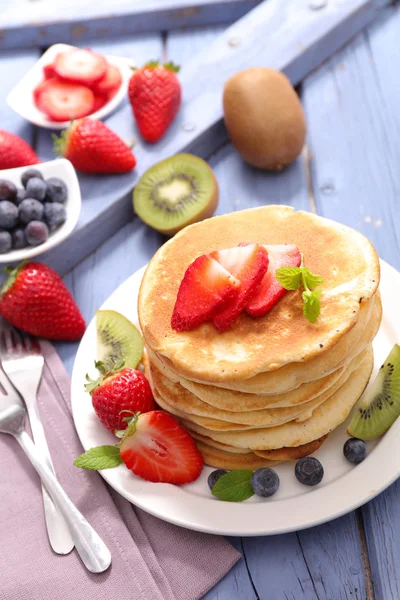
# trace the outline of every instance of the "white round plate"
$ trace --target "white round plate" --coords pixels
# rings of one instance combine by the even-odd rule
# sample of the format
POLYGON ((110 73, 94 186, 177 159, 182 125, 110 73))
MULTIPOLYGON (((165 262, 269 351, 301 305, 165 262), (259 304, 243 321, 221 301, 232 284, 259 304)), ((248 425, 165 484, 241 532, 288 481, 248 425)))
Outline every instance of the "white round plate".
POLYGON ((60 158, 54 160, 29 166, 0 170, 0 179, 7 179, 13 182, 18 188, 22 188, 21 179, 21 175, 30 168, 34 168, 40 171, 45 179, 52 177, 56 177, 62 179, 65 183, 68 189, 68 196, 65 206, 67 214, 67 218, 64 224, 54 231, 50 233, 46 242, 34 247, 28 247, 17 250, 12 250, 0 255, 0 263, 8 263, 32 258, 49 250, 58 245, 68 237, 77 224, 81 209, 81 195, 79 183, 76 172, 71 162, 64 158, 60 158))
MULTIPOLYGON (((278 534, 310 527, 336 518, 356 508, 370 500, 397 479, 400 474, 399 448, 400 442, 400 418, 381 439, 368 444, 368 456, 359 466, 353 466, 344 458, 342 448, 347 437, 345 424, 338 428, 315 454, 323 464, 325 473, 322 483, 313 489, 299 483, 294 476, 294 461, 276 466, 281 481, 279 491, 269 499, 254 497, 242 503, 229 503, 221 501, 212 496, 207 485, 207 477, 212 469, 206 467, 197 482, 179 487, 169 484, 151 483, 138 478, 123 465, 99 472, 111 486, 132 503, 155 516, 172 523, 191 529, 216 534, 247 536, 278 534)), ((92 319, 78 350, 72 376, 72 403, 73 415, 78 434, 85 449, 104 444, 115 444, 116 438, 98 421, 91 404, 90 396, 83 391, 86 372, 93 373, 93 363, 96 353, 96 338, 95 323, 92 319)), ((397 299, 400 295, 400 274, 382 261, 381 291, 384 310, 382 325, 374 345, 376 366, 372 377, 395 343, 400 341, 400 324, 398 318, 397 299)), ((133 322, 137 321, 136 302, 139 286, 145 269, 141 269, 128 279, 111 295, 102 308, 112 309, 122 313, 133 322)))
MULTIPOLYGON (((12 109, 33 124, 44 128, 56 130, 64 129, 69 127, 71 121, 57 122, 51 120, 42 112, 36 107, 33 97, 33 91, 44 78, 43 73, 43 67, 52 63, 58 53, 74 49, 76 47, 65 44, 55 44, 50 47, 40 58, 12 90, 7 97, 7 102, 12 109)), ((99 110, 91 114, 90 117, 96 119, 101 119, 105 118, 112 113, 126 96, 128 87, 129 80, 132 74, 131 67, 135 66, 134 60, 116 56, 104 55, 108 62, 117 66, 121 72, 122 80, 121 86, 115 96, 99 110)))

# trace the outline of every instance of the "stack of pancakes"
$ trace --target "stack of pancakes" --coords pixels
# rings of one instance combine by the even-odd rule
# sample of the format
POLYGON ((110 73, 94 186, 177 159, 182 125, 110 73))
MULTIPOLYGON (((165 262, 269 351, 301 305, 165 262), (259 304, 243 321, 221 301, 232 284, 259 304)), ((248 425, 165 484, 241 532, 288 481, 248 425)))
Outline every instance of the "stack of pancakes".
POLYGON ((151 260, 143 279, 139 296, 139 319, 146 345, 146 368, 158 406, 177 417, 193 436, 208 465, 227 469, 244 468, 255 469, 282 461, 299 458, 315 451, 323 442, 328 434, 345 420, 367 384, 373 367, 372 342, 379 328, 382 310, 379 294, 379 260, 373 247, 366 238, 352 229, 303 211, 295 212, 289 206, 267 206, 213 218, 186 228, 164 245, 151 260), (221 249, 234 247, 243 242, 266 244, 295 244, 304 256, 304 264, 314 273, 323 277, 320 316, 313 325, 303 316, 301 290, 288 292, 266 316, 254 319, 243 313, 227 331, 220 333, 208 322, 188 332, 178 332, 171 328, 171 319, 180 283, 189 264, 200 255, 221 249))

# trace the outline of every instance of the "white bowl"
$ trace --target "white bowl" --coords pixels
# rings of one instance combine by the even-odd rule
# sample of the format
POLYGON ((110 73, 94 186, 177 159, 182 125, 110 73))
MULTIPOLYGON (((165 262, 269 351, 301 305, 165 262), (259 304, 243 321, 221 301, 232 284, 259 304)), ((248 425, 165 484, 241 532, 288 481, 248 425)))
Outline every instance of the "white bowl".
POLYGON ((61 158, 51 161, 37 164, 37 165, 0 170, 0 179, 7 179, 11 181, 19 188, 23 187, 21 181, 21 175, 27 170, 31 168, 37 169, 43 174, 44 180, 53 177, 57 177, 63 180, 67 186, 68 190, 68 196, 65 206, 67 214, 67 218, 64 224, 54 231, 50 233, 46 242, 34 247, 27 247, 22 249, 9 251, 0 255, 0 263, 6 263, 28 259, 43 253, 58 245, 67 238, 76 226, 80 214, 81 206, 81 194, 78 179, 74 168, 68 159, 61 158))
MULTIPOLYGON (((70 121, 60 122, 56 122, 51 120, 35 106, 33 95, 33 91, 44 78, 43 71, 44 66, 52 63, 58 53, 67 51, 75 48, 74 46, 63 44, 55 44, 48 49, 8 95, 7 102, 12 109, 33 124, 44 128, 61 130, 69 127, 70 121)), ((117 66, 121 72, 122 80, 121 86, 115 96, 100 109, 90 115, 92 118, 101 119, 106 117, 117 108, 117 107, 126 96, 130 77, 132 74, 131 68, 135 63, 130 59, 113 56, 104 55, 108 62, 117 66)))

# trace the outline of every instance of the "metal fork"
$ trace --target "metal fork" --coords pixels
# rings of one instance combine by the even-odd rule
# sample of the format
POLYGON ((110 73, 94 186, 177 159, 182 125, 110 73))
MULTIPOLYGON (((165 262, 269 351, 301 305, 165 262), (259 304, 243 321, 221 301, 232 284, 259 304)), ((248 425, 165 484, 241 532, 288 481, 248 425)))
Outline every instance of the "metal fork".
POLYGON ((24 429, 24 424, 26 412, 21 399, 2 370, 0 370, 0 382, 2 389, 0 395, 0 432, 7 433, 14 436, 26 454, 39 475, 53 501, 57 506, 68 524, 71 535, 76 548, 85 566, 93 573, 100 573, 106 570, 111 563, 111 555, 106 545, 87 521, 74 505, 57 480, 44 457, 24 429))
MULTIPOLYGON (((37 404, 37 391, 41 379, 44 363, 44 359, 41 353, 40 346, 37 340, 33 338, 22 336, 13 329, 2 331, 0 337, 0 356, 3 369, 12 383, 24 400, 28 413, 34 442, 45 458, 48 467, 55 473, 46 439, 37 404)), ((54 551, 59 554, 68 554, 74 546, 68 527, 63 516, 53 502, 44 486, 42 485, 44 512, 49 541, 54 551)))

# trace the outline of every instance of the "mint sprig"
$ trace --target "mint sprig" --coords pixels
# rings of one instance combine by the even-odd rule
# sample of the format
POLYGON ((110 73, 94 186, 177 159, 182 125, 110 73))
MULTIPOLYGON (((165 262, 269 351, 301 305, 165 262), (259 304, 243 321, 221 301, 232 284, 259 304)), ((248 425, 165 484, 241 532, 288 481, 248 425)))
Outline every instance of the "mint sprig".
POLYGON ((82 454, 75 459, 74 465, 80 468, 88 470, 100 470, 117 467, 123 462, 120 456, 120 449, 116 446, 104 445, 102 446, 92 448, 82 454))
POLYGON ((304 290, 302 294, 303 304, 303 313, 309 322, 314 323, 320 315, 321 309, 321 302, 319 297, 321 294, 321 290, 315 289, 323 283, 323 278, 318 275, 314 274, 303 265, 303 256, 300 267, 283 267, 276 270, 276 277, 279 283, 287 290, 298 290, 302 284, 304 290))
POLYGON ((245 500, 254 495, 254 493, 250 483, 250 480, 254 472, 250 470, 234 470, 223 475, 217 480, 212 489, 212 494, 219 499, 231 502, 240 502, 245 500))

